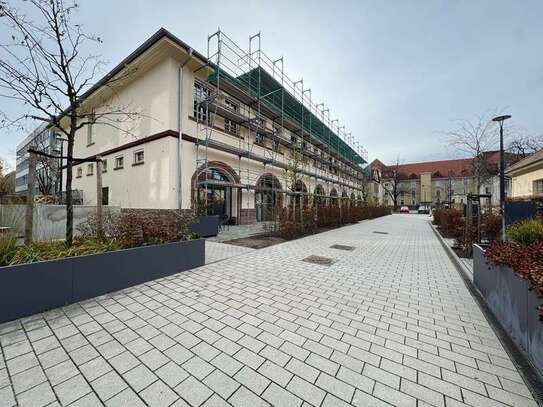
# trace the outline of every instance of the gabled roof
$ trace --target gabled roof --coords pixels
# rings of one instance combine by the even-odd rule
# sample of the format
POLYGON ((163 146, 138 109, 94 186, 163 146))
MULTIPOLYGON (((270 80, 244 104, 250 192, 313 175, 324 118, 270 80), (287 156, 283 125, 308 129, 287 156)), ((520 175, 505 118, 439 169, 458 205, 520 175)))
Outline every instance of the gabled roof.
MULTIPOLYGON (((431 173, 433 178, 443 178, 448 176, 450 171, 452 177, 459 177, 470 176, 473 168, 472 164, 474 160, 472 157, 465 159, 443 160, 435 161, 431 161, 415 163, 401 164, 398 167, 399 172, 402 173, 404 178, 418 178, 423 173, 431 173)), ((499 163, 500 156, 499 151, 488 151, 482 153, 481 156, 486 162, 492 165, 499 163)), ((384 171, 393 169, 395 165, 387 166, 377 159, 370 164, 374 168, 378 168, 384 171)))
POLYGON ((402 164, 399 167, 399 171, 404 174, 420 176, 423 173, 431 173, 437 177, 447 177, 450 170, 452 176, 467 176, 470 171, 472 159, 459 159, 455 160, 445 160, 425 162, 418 163, 402 164))
POLYGON ((386 165, 378 159, 376 159, 372 161, 369 166, 373 169, 383 170, 386 169, 386 165))
POLYGON ((526 167, 537 163, 541 161, 543 161, 543 149, 542 149, 538 151, 512 165, 507 171, 507 173, 511 173, 517 171, 526 167))

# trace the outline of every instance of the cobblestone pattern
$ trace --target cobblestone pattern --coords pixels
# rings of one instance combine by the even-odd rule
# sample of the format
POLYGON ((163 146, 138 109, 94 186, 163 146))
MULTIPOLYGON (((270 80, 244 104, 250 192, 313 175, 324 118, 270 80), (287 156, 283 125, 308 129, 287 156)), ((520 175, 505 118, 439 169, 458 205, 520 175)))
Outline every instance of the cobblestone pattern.
POLYGON ((141 406, 305 406, 381 406, 436 407, 536 406, 530 393, 438 242, 424 217, 394 215, 237 256, 187 272, 0 326, 0 405, 141 406), (337 259, 331 267, 311 265, 300 260, 313 254, 337 259), (335 243, 357 247, 350 252, 328 248, 335 243), (388 235, 377 234, 373 231, 387 231, 388 235))
POLYGON ((247 248, 228 244, 219 243, 212 241, 206 240, 205 244, 206 246, 206 255, 205 264, 207 264, 244 254, 250 253, 256 249, 247 248))

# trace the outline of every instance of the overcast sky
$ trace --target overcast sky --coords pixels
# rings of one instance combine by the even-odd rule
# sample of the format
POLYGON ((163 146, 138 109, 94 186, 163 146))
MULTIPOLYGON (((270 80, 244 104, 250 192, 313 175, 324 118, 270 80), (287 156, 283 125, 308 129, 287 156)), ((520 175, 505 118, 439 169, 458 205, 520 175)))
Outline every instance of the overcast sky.
MULTIPOLYGON (((293 79, 304 78, 304 86, 312 88, 313 100, 322 101, 330 108, 332 117, 337 117, 368 150, 370 160, 377 158, 390 163, 399 155, 404 162, 453 158, 440 132, 453 127, 453 120, 497 110, 514 115, 511 124, 528 129, 531 134, 543 134, 543 1, 456 0, 366 1, 216 1, 83 0, 77 16, 87 31, 99 35, 104 41, 101 52, 110 69, 162 26, 202 53, 206 53, 207 36, 220 28, 241 45, 247 46, 249 35, 262 31, 262 49, 271 57, 284 57, 286 73, 293 79)), ((0 156, 14 163, 15 146, 26 134, 0 132, 0 156)), ((4 109, 6 102, 0 98, 0 110, 4 109)))

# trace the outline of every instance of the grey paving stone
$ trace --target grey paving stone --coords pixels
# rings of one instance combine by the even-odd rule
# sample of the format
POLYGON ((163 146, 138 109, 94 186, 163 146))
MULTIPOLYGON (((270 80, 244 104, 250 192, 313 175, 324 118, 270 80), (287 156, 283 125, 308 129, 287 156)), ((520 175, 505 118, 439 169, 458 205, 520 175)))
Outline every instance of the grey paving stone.
POLYGON ((19 394, 46 381, 46 377, 41 367, 37 366, 12 376, 11 380, 12 380, 13 387, 15 394, 19 394))
POLYGON ((131 370, 123 374, 123 379, 128 382, 133 389, 137 392, 139 392, 153 383, 159 378, 144 365, 142 364, 137 366, 131 370))
POLYGON ((145 403, 141 399, 132 389, 127 388, 122 391, 105 402, 106 407, 123 407, 127 406, 134 407, 144 407, 145 403))
POLYGON ((299 398, 308 402, 315 406, 320 406, 326 394, 325 392, 314 385, 296 376, 294 376, 287 386, 287 390, 299 397, 299 398))
POLYGON ((232 357, 225 353, 221 353, 211 361, 211 364, 218 368, 222 371, 232 376, 241 369, 244 365, 232 357))
POLYGON ((204 384, 225 399, 228 399, 238 388, 241 385, 235 381, 227 375, 223 373, 219 370, 215 370, 204 379, 204 384))
POLYGON ((56 394, 62 405, 67 405, 77 400, 87 394, 91 392, 92 390, 88 384, 81 375, 77 375, 65 381, 58 385, 54 386, 54 390, 56 394))
POLYGON ((17 395, 18 407, 35 406, 43 406, 50 405, 50 403, 55 402, 56 398, 49 384, 45 382, 26 391, 22 393, 17 395))
POLYGON ((199 380, 191 376, 190 376, 176 387, 175 390, 179 396, 180 396, 191 405, 195 406, 199 406, 212 395, 213 392, 199 380))
POLYGON ((321 373, 318 378, 315 384, 319 387, 323 389, 337 397, 347 402, 350 402, 353 396, 355 388, 349 384, 346 383, 336 378, 325 373, 321 373))
POLYGON ((68 360, 45 370, 45 374, 51 385, 56 386, 56 385, 81 373, 79 369, 75 366, 71 360, 68 360))
POLYGON ((107 362, 105 359, 100 356, 91 360, 80 366, 79 365, 79 370, 88 381, 92 381, 101 376, 112 370, 111 366, 107 362))
POLYGON ((292 407, 301 406, 302 400, 298 397, 272 382, 267 388, 262 395, 262 398, 269 402, 272 406, 281 407, 292 407))
POLYGON ((155 371, 156 375, 162 380, 169 386, 173 388, 186 379, 189 375, 186 371, 173 362, 169 362, 161 367, 155 371))
POLYGON ((284 367, 289 371, 309 382, 314 383, 321 371, 311 366, 306 363, 299 361, 298 359, 292 358, 289 363, 284 367))
POLYGON ((253 393, 246 388, 242 386, 232 395, 228 401, 232 406, 237 407, 246 407, 250 406, 259 407, 263 407, 270 406, 270 404, 262 399, 258 396, 253 393))
POLYGON ((165 384, 161 381, 159 379, 139 393, 139 395, 149 406, 154 407, 165 407, 169 406, 179 398, 178 395, 165 384))
POLYGON ((186 371, 197 378, 201 380, 203 379, 214 370, 214 366, 197 356, 193 357, 182 365, 182 366, 186 371))
POLYGON ((234 377, 235 380, 239 382, 258 395, 260 395, 271 382, 269 379, 248 367, 244 366, 234 377))
POLYGON ((102 401, 106 401, 126 388, 128 387, 126 383, 115 371, 111 371, 91 382, 92 387, 102 401))
POLYGON ((377 398, 376 398, 369 394, 361 391, 360 390, 356 390, 352 401, 352 405, 359 407, 391 407, 392 405, 385 402, 377 398))

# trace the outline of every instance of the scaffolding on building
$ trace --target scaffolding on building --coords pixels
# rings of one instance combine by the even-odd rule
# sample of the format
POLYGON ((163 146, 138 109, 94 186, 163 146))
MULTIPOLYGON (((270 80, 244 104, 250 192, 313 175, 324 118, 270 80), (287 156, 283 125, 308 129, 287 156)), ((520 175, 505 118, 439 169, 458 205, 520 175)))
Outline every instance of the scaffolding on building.
MULTIPOLYGON (((331 119, 329 110, 323 103, 315 104, 312 98, 311 89, 304 86, 303 79, 294 81, 285 74, 283 58, 271 59, 261 49, 261 33, 250 36, 246 51, 220 30, 208 36, 207 47, 207 65, 199 69, 202 80, 195 84, 194 106, 198 132, 196 143, 196 176, 194 196, 198 201, 200 191, 204 189, 203 206, 207 208, 208 188, 214 185, 223 185, 239 191, 238 200, 242 199, 241 190, 255 191, 255 211, 266 211, 274 219, 277 202, 258 202, 258 192, 267 191, 304 201, 309 195, 324 199, 331 199, 335 185, 345 188, 358 192, 354 199, 359 200, 366 198, 365 172, 361 166, 367 162, 367 152, 336 119, 331 119), (237 156, 239 182, 227 182, 213 178, 210 170, 209 149, 219 150, 237 156), (308 191, 301 187, 311 180, 324 187, 324 191, 308 191), (220 140, 219 133, 237 136, 237 144, 220 140), (273 169, 281 169, 284 179, 278 183, 273 169), (219 130, 217 123, 219 117, 224 121, 224 128, 219 130), (271 179, 262 180, 261 175, 271 173, 271 179), (255 168, 254 163, 260 163, 261 167, 255 168), (301 184, 296 179, 299 175, 301 184)), ((246 194, 245 208, 251 208, 250 194, 246 194)), ((339 201, 346 197, 335 191, 339 201)), ((240 212, 244 202, 237 201, 240 212)))

